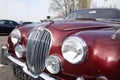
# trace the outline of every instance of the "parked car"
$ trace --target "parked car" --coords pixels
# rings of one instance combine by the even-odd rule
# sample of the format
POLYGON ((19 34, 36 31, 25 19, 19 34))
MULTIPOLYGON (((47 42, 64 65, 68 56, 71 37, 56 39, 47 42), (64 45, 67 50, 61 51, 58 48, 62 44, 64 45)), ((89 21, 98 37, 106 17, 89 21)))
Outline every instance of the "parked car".
POLYGON ((96 9, 87 9, 77 10, 72 12, 62 21, 55 21, 45 22, 25 27, 26 26, 15 29, 10 33, 7 44, 2 49, 2 54, 1 60, 3 64, 8 64, 9 66, 10 64, 13 69, 15 76, 16 76, 20 79, 25 80, 43 80, 41 79, 48 80, 120 80, 120 13, 119 9, 109 8, 101 8, 96 9))
POLYGON ((21 21, 20 26, 24 26, 25 25, 35 23, 33 22, 22 22, 21 21))
POLYGON ((12 30, 16 28, 16 26, 18 26, 20 24, 15 21, 11 20, 0 20, 0 34, 9 34, 12 30))

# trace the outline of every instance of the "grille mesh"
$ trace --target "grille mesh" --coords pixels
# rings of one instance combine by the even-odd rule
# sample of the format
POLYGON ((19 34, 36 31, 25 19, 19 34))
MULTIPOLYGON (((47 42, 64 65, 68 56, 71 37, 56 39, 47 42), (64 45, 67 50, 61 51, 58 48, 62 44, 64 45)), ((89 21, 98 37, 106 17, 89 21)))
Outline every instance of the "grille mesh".
POLYGON ((33 30, 30 34, 28 38, 27 45, 27 50, 26 57, 28 68, 31 72, 35 74, 39 74, 44 70, 45 66, 45 60, 49 52, 50 45, 51 41, 51 35, 49 31, 45 29, 41 30, 40 30, 34 29, 36 30, 33 30))

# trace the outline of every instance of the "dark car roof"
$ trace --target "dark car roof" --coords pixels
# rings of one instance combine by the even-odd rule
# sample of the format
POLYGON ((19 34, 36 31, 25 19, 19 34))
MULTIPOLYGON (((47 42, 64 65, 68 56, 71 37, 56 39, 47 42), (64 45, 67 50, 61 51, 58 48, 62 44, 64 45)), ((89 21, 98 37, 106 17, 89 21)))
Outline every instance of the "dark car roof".
POLYGON ((0 21, 11 21, 15 22, 17 21, 5 19, 1 19, 0 21))
POLYGON ((80 9, 75 11, 84 10, 113 10, 120 11, 120 9, 116 8, 83 8, 85 9, 80 9))
MULTIPOLYGON (((114 12, 110 14, 112 14, 112 15, 120 17, 120 13, 120 9, 114 8, 93 8, 89 9, 86 10, 90 10, 97 10, 95 11, 100 10, 102 11, 100 12, 106 13, 103 11, 114 12), (118 15, 116 15, 117 13, 118 15), (118 13, 119 13, 119 14, 118 14, 118 13)), ((109 14, 103 14, 107 16, 109 14)))
POLYGON ((1 19, 0 21, 9 21, 7 22, 11 21, 14 22, 19 25, 19 23, 17 21, 5 19, 1 19))
POLYGON ((82 9, 74 11, 72 11, 76 13, 80 11, 81 11, 80 14, 82 14, 86 17, 91 17, 94 18, 92 17, 98 18, 96 17, 100 18, 99 17, 107 18, 116 19, 120 19, 120 9, 114 8, 92 8, 88 9, 82 9), (96 14, 93 13, 97 12, 96 13, 96 14), (98 17, 98 15, 99 15, 99 16, 98 17))

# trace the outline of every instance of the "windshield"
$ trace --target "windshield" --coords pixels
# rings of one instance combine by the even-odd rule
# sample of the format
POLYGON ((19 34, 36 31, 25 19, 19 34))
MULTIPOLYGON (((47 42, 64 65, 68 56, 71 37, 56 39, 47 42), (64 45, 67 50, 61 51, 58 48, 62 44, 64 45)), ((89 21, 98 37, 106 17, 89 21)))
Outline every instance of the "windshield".
POLYGON ((77 18, 88 18, 101 19, 106 19, 115 20, 113 19, 118 20, 120 20, 120 11, 117 9, 85 9, 81 10, 77 10, 70 13, 65 19, 66 20, 75 20, 77 18))

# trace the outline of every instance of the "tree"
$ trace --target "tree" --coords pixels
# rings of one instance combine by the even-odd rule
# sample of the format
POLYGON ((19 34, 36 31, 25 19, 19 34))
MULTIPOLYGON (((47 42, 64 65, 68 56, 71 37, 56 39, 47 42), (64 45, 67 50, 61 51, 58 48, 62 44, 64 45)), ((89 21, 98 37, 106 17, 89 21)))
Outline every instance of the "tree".
POLYGON ((51 11, 56 13, 58 18, 62 18, 66 16, 72 11, 77 10, 83 8, 89 8, 90 6, 91 0, 51 0, 50 9, 51 11))

